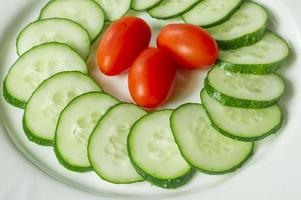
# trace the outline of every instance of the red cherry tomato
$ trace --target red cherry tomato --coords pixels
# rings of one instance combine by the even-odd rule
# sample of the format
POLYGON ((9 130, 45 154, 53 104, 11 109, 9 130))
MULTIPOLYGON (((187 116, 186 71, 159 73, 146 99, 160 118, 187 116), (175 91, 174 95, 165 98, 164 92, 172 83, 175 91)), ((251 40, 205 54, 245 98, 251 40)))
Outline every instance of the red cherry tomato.
POLYGON ((117 75, 124 71, 128 69, 136 58, 144 49, 148 48, 151 38, 151 30, 147 23, 143 20, 137 17, 127 16, 111 24, 109 28, 105 32, 100 42, 97 54, 97 60, 99 69, 105 74, 110 76, 117 75))
POLYGON ((158 48, 164 50, 170 54, 177 63, 178 67, 188 69, 203 69, 207 68, 215 63, 218 57, 218 47, 216 42, 213 38, 208 32, 201 28, 197 26, 189 24, 170 24, 165 27, 161 30, 157 39, 157 44, 158 48))
POLYGON ((150 48, 143 51, 135 61, 131 67, 129 71, 129 75, 128 79, 129 89, 132 97, 137 104, 143 107, 148 108, 154 108, 160 105, 167 99, 169 95, 175 78, 176 72, 176 68, 174 65, 173 60, 169 57, 167 53, 163 51, 156 48, 150 48))

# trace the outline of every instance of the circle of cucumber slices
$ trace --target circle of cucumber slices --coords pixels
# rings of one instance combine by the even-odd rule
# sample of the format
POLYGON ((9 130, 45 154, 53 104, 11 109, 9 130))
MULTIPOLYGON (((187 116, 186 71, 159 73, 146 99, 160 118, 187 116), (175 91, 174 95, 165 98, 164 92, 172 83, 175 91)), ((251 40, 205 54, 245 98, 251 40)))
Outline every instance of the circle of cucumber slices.
POLYGON ((268 15, 263 6, 252 1, 234 0, 79 0, 52 0, 44 6, 37 21, 32 22, 21 31, 17 40, 17 52, 20 56, 10 69, 3 84, 3 95, 7 102, 14 106, 24 109, 23 122, 23 129, 29 140, 39 145, 52 146, 60 164, 67 169, 77 172, 85 172, 93 170, 102 179, 115 184, 128 184, 146 180, 153 185, 168 189, 180 187, 190 181, 196 171, 209 174, 222 174, 232 172, 243 166, 253 154, 255 142, 275 133, 281 128, 284 116, 278 103, 285 91, 285 81, 276 72, 284 64, 290 53, 289 45, 284 39, 267 29, 268 15), (123 103, 102 91, 98 85, 88 76, 88 70, 85 60, 89 57, 91 43, 96 40, 104 28, 106 21, 112 22, 124 16, 130 9, 148 12, 153 18, 164 19, 180 17, 186 22, 206 28, 216 40, 221 50, 218 61, 208 73, 200 97, 200 103, 187 103, 173 110, 161 110, 149 113, 133 104, 123 103))

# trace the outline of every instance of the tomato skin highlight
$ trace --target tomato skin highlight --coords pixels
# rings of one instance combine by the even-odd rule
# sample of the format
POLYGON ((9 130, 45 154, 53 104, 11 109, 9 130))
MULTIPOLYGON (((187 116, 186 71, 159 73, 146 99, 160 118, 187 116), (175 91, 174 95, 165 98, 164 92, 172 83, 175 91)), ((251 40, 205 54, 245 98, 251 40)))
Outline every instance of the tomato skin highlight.
POLYGON ((130 92, 133 99, 139 106, 146 108, 155 108, 161 105, 168 98, 174 82, 176 73, 176 68, 173 61, 166 52, 156 48, 148 48, 141 53, 130 68, 129 73, 128 81, 129 87, 130 92))
POLYGON ((157 47, 169 53, 177 63, 179 68, 190 69, 205 69, 209 67, 215 63, 218 57, 219 52, 217 43, 211 35, 205 30, 200 27, 190 24, 171 24, 166 26, 161 30, 157 39, 157 47))
POLYGON ((115 22, 111 24, 104 34, 100 42, 97 53, 97 61, 100 71, 106 75, 111 76, 117 75, 128 69, 136 58, 144 49, 148 48, 151 38, 151 30, 147 23, 143 19, 136 17, 131 16, 127 16, 122 18, 115 22))

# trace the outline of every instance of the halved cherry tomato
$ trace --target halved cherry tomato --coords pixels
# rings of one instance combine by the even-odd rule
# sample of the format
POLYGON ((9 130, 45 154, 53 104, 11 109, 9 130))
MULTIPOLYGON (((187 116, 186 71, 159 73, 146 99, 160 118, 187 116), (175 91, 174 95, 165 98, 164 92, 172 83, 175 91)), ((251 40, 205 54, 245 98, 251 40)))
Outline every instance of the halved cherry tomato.
POLYGON ((148 48, 151 38, 151 29, 145 21, 140 18, 131 16, 126 16, 128 17, 124 17, 110 25, 104 34, 99 45, 97 56, 97 60, 99 69, 105 74, 110 76, 117 75, 126 70, 127 70, 136 58, 144 49, 148 48))
POLYGON ((137 104, 143 107, 148 108, 154 108, 160 105, 167 99, 169 95, 175 78, 176 72, 176 68, 174 65, 173 61, 166 52, 163 51, 156 48, 150 48, 143 51, 135 61, 131 67, 129 71, 129 75, 128 79, 129 89, 132 97, 137 104))
POLYGON ((215 63, 218 57, 218 47, 216 42, 210 34, 205 30, 197 26, 189 24, 170 24, 165 27, 161 30, 157 39, 157 44, 158 48, 164 50, 170 54, 177 63, 179 68, 192 69, 204 69, 209 67, 215 63))

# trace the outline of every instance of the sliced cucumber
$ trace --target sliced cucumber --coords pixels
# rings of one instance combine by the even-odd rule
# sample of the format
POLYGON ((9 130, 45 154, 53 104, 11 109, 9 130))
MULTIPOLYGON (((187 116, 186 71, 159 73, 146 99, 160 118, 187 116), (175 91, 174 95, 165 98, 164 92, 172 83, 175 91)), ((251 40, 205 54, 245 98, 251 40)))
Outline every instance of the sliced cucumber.
POLYGON ((56 42, 63 43, 68 45, 81 55, 82 58, 85 59, 88 57, 90 50, 90 39, 87 31, 78 24, 72 21, 67 19, 62 19, 54 18, 52 19, 39 20, 30 24, 22 30, 18 37, 17 42, 17 51, 19 55, 21 55, 33 47, 37 46, 41 44, 52 42, 56 42))
POLYGON ((132 0, 131 8, 138 11, 142 11, 145 10, 150 9, 158 5, 162 0, 132 0))
POLYGON ((262 39, 258 42, 253 45, 231 50, 223 51, 221 50, 219 60, 223 62, 218 63, 224 68, 229 71, 235 72, 257 74, 265 74, 277 71, 281 65, 286 59, 289 55, 290 49, 288 45, 285 40, 275 34, 271 32, 267 31, 262 39))
POLYGON ((201 94, 201 98, 204 106, 212 123, 213 127, 226 136, 239 140, 244 141, 256 141, 264 138, 271 134, 275 133, 282 125, 283 118, 281 110, 278 105, 274 105, 270 107, 266 108, 258 109, 251 109, 232 107, 223 105, 211 98, 204 89, 201 94))
POLYGON ((260 5, 252 2, 246 1, 230 18, 230 19, 225 22, 221 24, 207 29, 213 36, 217 41, 220 48, 225 49, 233 49, 253 44, 259 41, 263 37, 266 27, 268 19, 268 16, 264 8, 260 5))
POLYGON ((101 119, 96 127, 93 132, 89 141, 88 152, 90 162, 92 166, 95 171, 101 178, 110 182, 119 184, 132 183, 144 180, 135 170, 131 163, 128 155, 127 146, 127 138, 129 133, 132 126, 136 121, 147 113, 143 110, 137 106, 130 104, 122 103, 109 110, 105 116, 101 119))
POLYGON ((131 5, 131 0, 95 0, 104 10, 106 17, 107 20, 112 22, 113 21, 117 20, 126 14, 129 9, 130 9, 131 5))
POLYGON ((109 108, 119 103, 118 100, 106 94, 99 92, 90 92, 77 97, 68 104, 61 113, 58 122, 56 129, 54 149, 57 157, 61 164, 68 169, 79 172, 84 172, 88 171, 92 169, 89 162, 88 157, 87 149, 88 143, 89 138, 92 132, 100 118, 106 113, 109 108))
POLYGON ((214 67, 208 74, 207 78, 205 82, 205 87, 208 94, 214 99, 225 105, 237 107, 248 108, 262 108, 271 106, 278 102, 283 94, 285 89, 285 83, 279 75, 274 74, 260 75, 246 74, 234 73, 227 71, 220 67, 214 67))
POLYGON ((164 188, 175 188, 183 185, 190 180, 195 172, 183 158, 174 140, 169 123, 169 119, 172 113, 172 110, 163 110, 154 112, 143 117, 135 123, 130 132, 128 139, 128 151, 132 162, 138 173, 151 183, 164 188))
POLYGON ((222 23, 229 19, 234 12, 240 7, 243 2, 243 0, 203 0, 200 2, 193 8, 182 16, 184 21, 188 23, 204 27, 209 27, 217 25, 222 23))
POLYGON ((203 172, 211 174, 222 174, 232 172, 239 168, 250 158, 253 153, 253 148, 254 144, 250 142, 245 142, 234 140, 224 136, 215 130, 211 125, 211 123, 202 105, 198 104, 185 104, 176 109, 173 113, 170 119, 171 126, 175 139, 184 158, 195 168, 203 172))
POLYGON ((7 101, 11 104, 18 107, 23 108, 25 107, 27 102, 32 94, 39 85, 46 79, 59 72, 66 71, 80 71, 87 74, 87 67, 85 63, 79 55, 68 46, 58 43, 47 43, 35 47, 22 55, 15 63, 11 68, 4 82, 4 96, 7 101))
POLYGON ((88 31, 91 41, 94 41, 101 32, 104 26, 105 22, 105 16, 103 11, 101 7, 93 0, 52 0, 43 8, 40 14, 40 19, 59 18, 64 18, 69 19, 78 23, 84 28, 88 31))
POLYGON ((166 19, 176 17, 182 14, 192 8, 195 4, 199 2, 199 0, 162 0, 162 2, 157 6, 149 10, 148 12, 152 17, 160 19, 166 19))
POLYGON ((100 91, 99 86, 88 76, 80 72, 61 72, 56 74, 45 81, 38 87, 31 97, 26 106, 25 111, 23 118, 23 128, 30 141, 43 145, 53 145, 53 140, 55 135, 55 131, 59 116, 61 112, 65 107, 71 101, 76 97, 82 94, 93 91, 100 91))

